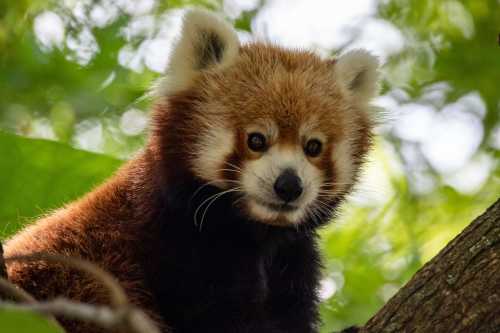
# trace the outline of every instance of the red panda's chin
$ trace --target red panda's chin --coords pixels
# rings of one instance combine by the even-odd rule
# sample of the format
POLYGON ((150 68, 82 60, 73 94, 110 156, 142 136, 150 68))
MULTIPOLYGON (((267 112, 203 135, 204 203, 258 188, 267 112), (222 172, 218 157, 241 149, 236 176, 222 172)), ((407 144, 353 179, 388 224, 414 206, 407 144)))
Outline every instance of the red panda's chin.
POLYGON ((278 226, 292 226, 300 223, 300 218, 302 215, 302 208, 292 205, 279 205, 271 203, 265 203, 258 199, 249 198, 246 205, 247 207, 248 213, 252 218, 258 222, 278 226))

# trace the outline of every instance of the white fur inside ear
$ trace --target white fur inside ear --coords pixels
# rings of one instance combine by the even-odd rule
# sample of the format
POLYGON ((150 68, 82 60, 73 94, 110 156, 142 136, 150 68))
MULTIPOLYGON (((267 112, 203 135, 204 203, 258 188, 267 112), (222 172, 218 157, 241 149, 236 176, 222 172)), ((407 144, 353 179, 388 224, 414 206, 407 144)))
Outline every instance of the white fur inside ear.
POLYGON ((374 96, 378 94, 379 86, 378 82, 379 78, 379 62, 377 58, 365 50, 354 50, 341 55, 334 64, 334 72, 337 79, 342 85, 354 98, 359 104, 367 104, 374 96))
POLYGON ((216 15, 206 10, 194 9, 187 12, 183 18, 183 24, 179 38, 170 57, 169 64, 166 71, 166 76, 155 90, 162 95, 168 95, 190 87, 198 74, 203 70, 216 67, 222 69, 232 64, 237 56, 239 51, 239 41, 236 33, 232 26, 216 15))

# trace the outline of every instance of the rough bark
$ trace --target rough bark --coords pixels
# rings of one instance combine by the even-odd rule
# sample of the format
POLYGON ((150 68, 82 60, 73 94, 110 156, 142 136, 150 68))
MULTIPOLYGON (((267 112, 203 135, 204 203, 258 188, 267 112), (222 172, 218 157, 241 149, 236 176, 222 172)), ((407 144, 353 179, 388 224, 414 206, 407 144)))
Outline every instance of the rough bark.
POLYGON ((482 215, 476 219, 458 236, 452 241, 432 260, 416 273, 410 281, 363 327, 356 330, 360 333, 403 333, 407 332, 422 333, 500 333, 500 199, 482 215))

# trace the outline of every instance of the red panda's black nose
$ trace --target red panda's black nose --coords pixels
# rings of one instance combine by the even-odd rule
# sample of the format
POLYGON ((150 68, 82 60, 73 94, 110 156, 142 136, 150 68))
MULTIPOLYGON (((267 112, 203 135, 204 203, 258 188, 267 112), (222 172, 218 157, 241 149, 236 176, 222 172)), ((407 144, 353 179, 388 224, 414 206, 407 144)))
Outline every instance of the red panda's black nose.
POLYGON ((293 169, 285 169, 281 174, 276 180, 274 184, 274 190, 278 197, 287 203, 292 201, 298 198, 302 193, 303 189, 301 180, 293 169))

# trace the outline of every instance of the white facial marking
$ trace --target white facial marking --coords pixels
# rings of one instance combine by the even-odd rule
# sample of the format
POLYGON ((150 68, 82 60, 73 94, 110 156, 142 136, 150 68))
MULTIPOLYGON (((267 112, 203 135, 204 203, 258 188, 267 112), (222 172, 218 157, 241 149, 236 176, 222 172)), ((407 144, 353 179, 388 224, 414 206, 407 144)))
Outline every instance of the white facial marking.
POLYGON ((250 201, 250 207, 252 214, 259 217, 261 219, 265 221, 274 220, 278 218, 279 217, 279 213, 268 208, 260 204, 258 204, 252 201, 251 203, 250 201))
POLYGON ((326 137, 324 134, 317 130, 317 128, 319 121, 318 117, 315 116, 308 118, 300 128, 299 133, 299 138, 314 139, 312 138, 317 139, 321 141, 322 143, 326 142, 326 137))
POLYGON ((221 178, 221 169, 231 168, 223 163, 234 148, 235 140, 233 132, 226 128, 221 126, 217 126, 213 125, 208 128, 205 133, 201 135, 201 139, 194 150, 195 154, 193 162, 193 166, 194 172, 204 180, 214 182, 214 186, 223 187, 226 185, 221 178))
POLYGON ((253 133, 257 132, 262 134, 266 137, 269 142, 274 142, 278 137, 279 132, 277 127, 276 126, 273 122, 264 122, 261 124, 256 124, 252 126, 251 126, 246 130, 247 134, 253 133))
POLYGON ((317 167, 310 163, 304 154, 301 147, 280 147, 280 145, 274 145, 258 159, 246 163, 243 169, 242 176, 242 186, 246 194, 250 197, 249 206, 252 214, 258 218, 264 220, 272 220, 276 219, 281 215, 292 224, 298 224, 306 213, 307 208, 316 198, 319 192, 322 180, 321 172, 317 167), (277 178, 284 170, 289 168, 294 169, 302 181, 303 185, 303 191, 300 197, 290 204, 297 208, 291 211, 278 212, 265 204, 278 205, 283 203, 277 196, 274 191, 274 184, 277 178))

